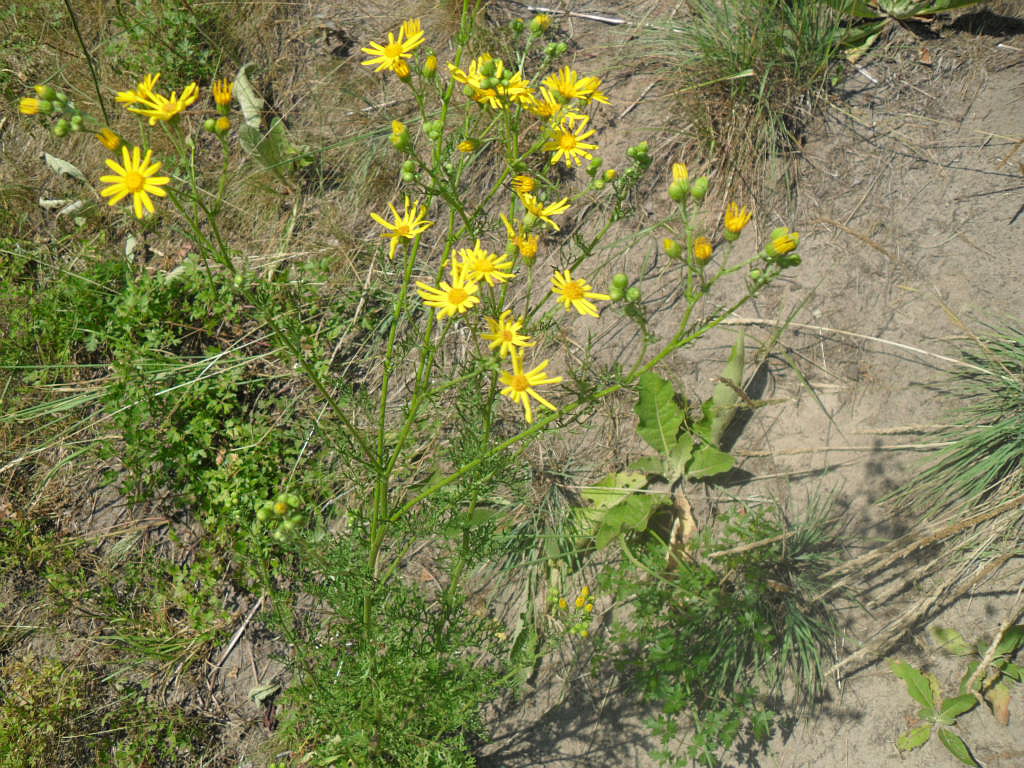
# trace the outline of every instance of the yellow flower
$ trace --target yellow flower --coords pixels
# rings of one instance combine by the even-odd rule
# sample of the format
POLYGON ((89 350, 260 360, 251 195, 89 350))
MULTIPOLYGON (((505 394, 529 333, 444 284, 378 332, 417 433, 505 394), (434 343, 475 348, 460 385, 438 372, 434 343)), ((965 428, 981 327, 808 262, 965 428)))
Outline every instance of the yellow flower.
POLYGON ((554 164, 563 158, 567 167, 571 167, 574 161, 576 165, 580 165, 583 159, 592 159, 592 154, 586 150, 597 149, 597 145, 582 141, 597 132, 593 129, 585 131, 589 119, 587 116, 570 114, 564 118, 551 139, 543 145, 543 150, 554 152, 550 162, 554 164))
POLYGON ((673 181, 678 181, 687 182, 689 179, 688 169, 686 165, 682 163, 674 163, 672 167, 672 173, 673 181))
POLYGON ((482 334, 482 338, 490 341, 489 348, 493 350, 497 348, 501 358, 515 352, 516 347, 525 347, 534 346, 536 342, 529 341, 530 337, 519 333, 525 323, 523 317, 517 320, 510 318, 512 310, 506 310, 496 319, 486 318, 491 332, 482 334))
POLYGON ((533 192, 536 187, 536 181, 531 176, 525 175, 518 175, 513 178, 511 183, 514 190, 520 194, 533 192))
POLYGON ((566 107, 557 100, 551 90, 546 87, 542 86, 540 92, 542 101, 538 101, 535 97, 529 104, 524 104, 525 108, 544 119, 553 120, 566 107))
POLYGON ((160 77, 160 73, 154 74, 147 74, 143 80, 139 82, 136 89, 126 91, 118 92, 116 96, 116 101, 120 103, 127 103, 131 104, 144 102, 149 100, 160 77))
POLYGON ((752 213, 744 206, 741 210, 735 202, 731 202, 727 208, 724 217, 724 227, 726 231, 725 238, 731 241, 736 239, 752 217, 752 213))
POLYGON ((233 92, 233 83, 224 78, 213 82, 212 87, 213 96, 217 107, 225 107, 230 106, 233 92))
POLYGON ((39 113, 41 103, 39 99, 33 98, 21 98, 19 104, 19 110, 22 114, 29 115, 34 115, 39 113))
POLYGON ((459 254, 462 260, 462 265, 469 279, 477 282, 486 281, 491 287, 496 283, 503 283, 516 274, 503 271, 513 267, 511 260, 506 257, 497 255, 481 248, 479 238, 472 249, 460 249, 459 254))
POLYGON ((550 27, 551 21, 550 15, 545 13, 539 13, 531 19, 530 27, 531 31, 537 34, 543 33, 550 27))
POLYGON ((693 247, 694 257, 701 262, 705 262, 711 258, 713 254, 713 248, 712 244, 708 238, 701 236, 694 241, 693 247))
POLYGON ((479 144, 476 140, 471 139, 467 139, 460 142, 457 146, 458 151, 465 153, 470 153, 474 151, 478 148, 479 144))
POLYGON ((553 286, 552 291, 559 297, 558 302, 562 304, 567 311, 574 309, 582 315, 588 315, 594 317, 600 317, 596 307, 589 299, 606 300, 612 299, 609 295, 593 292, 592 287, 584 280, 579 278, 573 279, 569 269, 562 272, 556 271, 552 279, 553 286))
POLYGON ((512 225, 504 214, 499 215, 504 224, 508 233, 510 244, 516 248, 521 256, 526 260, 529 261, 535 258, 539 244, 539 235, 529 235, 522 231, 517 231, 512 225))
POLYGON ((485 53, 470 63, 468 72, 458 68, 449 61, 448 67, 454 80, 468 86, 474 100, 482 104, 486 104, 493 109, 508 109, 512 102, 528 107, 536 101, 528 82, 519 71, 512 73, 507 70, 502 60, 485 53))
POLYGON ((230 128, 231 123, 229 118, 226 116, 219 116, 215 123, 215 132, 218 134, 225 134, 230 128))
POLYGON ((101 143, 111 151, 115 151, 121 147, 122 141, 118 135, 110 129, 105 127, 98 132, 97 138, 101 143))
POLYGON ((411 240, 426 231, 434 222, 425 221, 426 208, 420 206, 418 201, 411 205, 407 195, 404 202, 404 213, 400 216, 393 204, 389 204, 393 217, 393 223, 387 221, 375 213, 370 214, 375 221, 382 226, 393 231, 384 233, 382 237, 392 238, 389 249, 389 257, 394 258, 400 239, 411 240))
POLYGON ((503 371, 500 375, 500 382, 504 385, 501 394, 522 405, 527 423, 532 423, 533 415, 530 398, 534 398, 538 403, 553 411, 557 411, 556 407, 538 393, 535 388, 540 385, 560 383, 563 377, 550 377, 543 373, 550 361, 546 360, 536 367, 528 372, 523 371, 521 354, 513 349, 510 354, 513 368, 511 372, 503 371))
POLYGON ((538 219, 547 223, 557 231, 561 229, 550 217, 553 215, 559 215, 567 211, 569 208, 568 198, 563 198, 557 202, 545 205, 532 195, 528 193, 522 193, 520 198, 528 212, 538 219))
POLYGON ((611 103, 600 89, 602 82, 600 78, 593 76, 588 76, 581 79, 577 84, 578 90, 588 92, 587 96, 582 98, 586 101, 596 101, 608 105, 611 103))
POLYGON ((105 162, 115 175, 102 176, 99 180, 112 185, 101 191, 101 195, 111 198, 109 204, 114 205, 131 193, 133 198, 134 212, 137 218, 143 218, 143 207, 152 214, 154 210, 150 195, 166 196, 166 191, 160 187, 169 183, 171 178, 153 176, 162 167, 160 162, 150 164, 153 150, 148 150, 143 158, 140 147, 134 147, 130 155, 127 146, 121 146, 123 166, 108 158, 105 162))
POLYGON ((429 54, 426 59, 423 66, 423 73, 427 78, 433 77, 436 71, 438 61, 436 54, 429 54))
POLYGON ((775 235, 765 248, 766 253, 770 260, 791 252, 797 248, 799 241, 799 233, 795 232, 789 232, 780 227, 781 231, 775 235))
POLYGON ((410 77, 411 73, 410 67, 406 61, 399 59, 401 60, 396 61, 393 70, 398 78, 404 81, 410 77))
POLYGON ((390 70, 398 72, 396 68, 398 62, 411 58, 412 52, 424 42, 424 34, 421 28, 419 19, 414 19, 402 23, 397 40, 392 32, 388 32, 388 42, 385 46, 372 41, 367 48, 361 48, 362 52, 374 57, 361 63, 365 66, 378 66, 374 71, 390 70))
POLYGON ((586 98, 592 91, 579 82, 579 74, 566 65, 559 72, 544 79, 543 84, 562 97, 563 103, 574 98, 586 98))
POLYGON ((451 282, 440 281, 437 287, 421 282, 417 282, 418 293, 426 305, 438 309, 437 317, 442 319, 457 313, 463 314, 481 300, 475 295, 478 289, 478 284, 474 281, 468 279, 464 267, 458 261, 453 261, 451 267, 451 282))
POLYGON ((149 125, 153 126, 159 121, 170 121, 198 100, 199 90, 198 85, 194 82, 186 87, 178 98, 177 92, 173 92, 169 98, 153 91, 147 98, 139 101, 142 107, 127 107, 128 110, 144 116, 149 117, 149 125))

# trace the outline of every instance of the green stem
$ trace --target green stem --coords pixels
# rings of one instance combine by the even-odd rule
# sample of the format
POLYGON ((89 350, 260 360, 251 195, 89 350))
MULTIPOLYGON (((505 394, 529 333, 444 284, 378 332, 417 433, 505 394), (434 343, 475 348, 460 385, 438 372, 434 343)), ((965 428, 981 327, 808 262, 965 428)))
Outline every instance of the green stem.
POLYGON ((99 106, 104 118, 105 123, 109 126, 110 121, 100 87, 99 78, 94 63, 93 59, 85 43, 79 27, 76 15, 71 4, 70 0, 63 0, 67 9, 75 32, 81 48, 88 64, 92 81, 96 92, 99 106))

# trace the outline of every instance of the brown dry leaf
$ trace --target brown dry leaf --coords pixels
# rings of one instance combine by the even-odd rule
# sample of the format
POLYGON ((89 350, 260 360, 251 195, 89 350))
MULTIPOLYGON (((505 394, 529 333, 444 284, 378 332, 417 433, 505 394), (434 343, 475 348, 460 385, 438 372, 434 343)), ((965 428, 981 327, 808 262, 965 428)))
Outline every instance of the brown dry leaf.
POLYGON ((922 45, 920 49, 919 56, 919 62, 927 66, 932 66, 933 62, 932 56, 930 51, 926 46, 922 45))
POLYGON ((683 491, 677 491, 674 495, 675 514, 670 536, 666 563, 669 568, 673 568, 683 559, 692 559, 686 549, 686 545, 697 532, 697 524, 692 512, 691 506, 683 491))
POLYGON ((998 683, 986 692, 985 696, 992 708, 995 719, 1003 726, 1008 726, 1009 722, 1009 715, 1010 693, 1009 688, 1003 683, 998 683))

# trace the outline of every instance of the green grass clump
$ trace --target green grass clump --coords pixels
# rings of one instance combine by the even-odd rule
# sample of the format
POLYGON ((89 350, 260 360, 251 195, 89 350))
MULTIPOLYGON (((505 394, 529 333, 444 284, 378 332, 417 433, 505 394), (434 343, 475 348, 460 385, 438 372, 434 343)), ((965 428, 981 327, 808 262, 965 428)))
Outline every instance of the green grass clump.
POLYGON ((775 154, 797 148, 802 127, 809 109, 826 89, 839 51, 839 17, 834 11, 816 0, 689 0, 690 16, 677 31, 659 38, 656 50, 676 73, 677 89, 686 105, 688 118, 694 120, 698 137, 709 156, 737 171, 763 168, 763 162, 775 154))
POLYGON ((920 510, 948 509, 958 501, 970 504, 981 500, 1005 483, 1010 483, 1010 492, 1024 488, 1021 469, 1024 464, 1024 332, 1012 327, 997 329, 976 339, 976 346, 963 351, 961 356, 966 365, 956 369, 950 387, 952 395, 957 399, 951 414, 952 426, 938 435, 938 439, 950 441, 950 445, 941 449, 934 461, 896 494, 897 498, 920 510))

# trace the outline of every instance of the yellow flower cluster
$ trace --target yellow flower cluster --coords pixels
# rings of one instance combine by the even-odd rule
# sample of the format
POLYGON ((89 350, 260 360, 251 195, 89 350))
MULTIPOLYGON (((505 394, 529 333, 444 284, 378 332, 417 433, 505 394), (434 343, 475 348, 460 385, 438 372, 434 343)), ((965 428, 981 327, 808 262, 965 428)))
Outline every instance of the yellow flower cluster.
POLYGON ((149 118, 149 125, 153 126, 160 121, 168 122, 174 119, 198 99, 199 89, 195 82, 191 83, 183 89, 180 96, 175 91, 168 97, 158 93, 155 89, 161 73, 147 75, 137 86, 135 90, 119 92, 116 96, 117 101, 131 106, 125 107, 130 111, 149 118))

